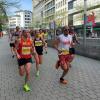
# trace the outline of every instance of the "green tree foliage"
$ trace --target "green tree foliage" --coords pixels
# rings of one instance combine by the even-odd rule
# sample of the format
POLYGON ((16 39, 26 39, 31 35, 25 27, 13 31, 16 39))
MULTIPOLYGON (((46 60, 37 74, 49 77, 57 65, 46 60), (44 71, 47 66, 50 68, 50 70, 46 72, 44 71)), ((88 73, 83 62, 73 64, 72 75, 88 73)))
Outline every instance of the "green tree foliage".
POLYGON ((17 8, 21 5, 19 5, 19 0, 0 0, 0 24, 5 24, 8 20, 7 21, 8 17, 7 19, 7 14, 9 11, 9 9, 13 7, 17 8))

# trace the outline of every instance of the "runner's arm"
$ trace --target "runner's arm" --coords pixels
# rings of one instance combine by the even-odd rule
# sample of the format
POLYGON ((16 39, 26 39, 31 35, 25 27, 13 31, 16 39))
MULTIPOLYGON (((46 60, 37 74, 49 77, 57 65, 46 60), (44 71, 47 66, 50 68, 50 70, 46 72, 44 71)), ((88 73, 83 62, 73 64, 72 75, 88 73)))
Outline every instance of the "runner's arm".
POLYGON ((36 54, 36 50, 34 44, 34 39, 32 39, 32 51, 31 51, 33 55, 36 54))
MULTIPOLYGON (((17 53, 17 48, 15 46, 14 50, 17 57, 19 60, 21 58, 18 52, 17 53)), ((18 47, 19 43, 19 40, 17 40, 16 44, 18 47)))
POLYGON ((46 46, 46 43, 43 37, 41 37, 41 41, 42 40, 44 46, 46 46))

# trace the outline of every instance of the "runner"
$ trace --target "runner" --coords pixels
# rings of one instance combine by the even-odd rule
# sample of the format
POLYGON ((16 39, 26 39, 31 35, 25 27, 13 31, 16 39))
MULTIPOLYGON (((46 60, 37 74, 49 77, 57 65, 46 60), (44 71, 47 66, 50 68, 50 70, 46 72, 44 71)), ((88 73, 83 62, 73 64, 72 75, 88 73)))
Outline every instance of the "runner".
POLYGON ((21 32, 19 26, 16 26, 16 30, 14 34, 15 38, 15 48, 16 46, 16 42, 21 36, 21 32))
POLYGON ((44 38, 44 33, 42 29, 40 29, 39 32, 41 34, 37 35, 42 38, 44 38))
POLYGON ((55 40, 55 45, 54 45, 57 51, 58 51, 58 55, 59 59, 56 64, 56 68, 57 70, 60 66, 62 68, 63 72, 62 76, 60 78, 60 83, 65 84, 67 84, 67 80, 64 79, 64 76, 68 73, 69 67, 70 54, 69 53, 69 48, 72 42, 72 37, 73 36, 69 35, 69 31, 67 27, 63 27, 62 32, 63 30, 63 34, 59 35, 56 41, 55 40))
MULTIPOLYGON (((71 56, 70 61, 70 63, 72 62, 75 57, 75 46, 77 42, 79 45, 79 42, 77 38, 76 32, 74 31, 74 27, 73 26, 69 26, 69 33, 72 37, 72 40, 73 42, 69 50, 71 56)), ((70 65, 70 67, 72 67, 71 64, 70 65)))
POLYGON ((29 88, 28 81, 30 80, 30 76, 31 64, 32 54, 31 53, 33 48, 34 50, 33 50, 35 53, 35 50, 33 46, 32 43, 32 41, 29 37, 28 39, 28 35, 26 31, 24 30, 23 30, 21 38, 18 40, 17 40, 16 44, 17 42, 18 47, 19 48, 15 49, 17 58, 18 58, 19 72, 20 76, 21 76, 25 75, 23 74, 26 73, 25 79, 24 90, 27 91, 25 92, 30 91, 30 86, 29 88))
POLYGON ((15 46, 15 39, 14 34, 14 30, 10 30, 9 36, 10 44, 11 51, 12 55, 12 58, 14 58, 15 52, 14 50, 15 46))
POLYGON ((44 39, 42 38, 44 37, 40 37, 40 33, 41 34, 37 29, 36 34, 34 40, 34 44, 36 51, 38 55, 38 58, 35 58, 37 62, 36 67, 37 72, 36 73, 37 78, 38 77, 40 73, 39 70, 39 64, 42 64, 43 50, 43 46, 45 43, 44 39))
POLYGON ((33 39, 34 39, 35 31, 36 30, 30 30, 30 34, 32 38, 33 39))

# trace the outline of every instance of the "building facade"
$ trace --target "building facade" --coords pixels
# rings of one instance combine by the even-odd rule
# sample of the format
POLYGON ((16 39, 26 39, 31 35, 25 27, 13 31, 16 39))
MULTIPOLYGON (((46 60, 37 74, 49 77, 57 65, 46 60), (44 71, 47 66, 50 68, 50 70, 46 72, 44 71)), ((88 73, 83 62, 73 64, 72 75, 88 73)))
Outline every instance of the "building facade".
POLYGON ((43 21, 44 11, 43 13, 44 9, 44 0, 37 1, 37 2, 34 0, 33 1, 33 27, 36 28, 43 28, 43 21))
POLYGON ((10 16, 9 19, 9 28, 15 28, 17 26, 21 27, 20 23, 20 19, 21 20, 19 15, 12 15, 14 16, 10 16))
POLYGON ((44 18, 45 24, 47 27, 45 28, 49 28, 49 24, 55 20, 55 0, 45 0, 44 14, 44 18))
MULTIPOLYGON (((81 36, 82 34, 82 30, 84 22, 84 0, 68 0, 68 16, 69 20, 68 18, 69 24, 70 26, 70 24, 74 26, 75 26, 78 32, 78 34, 79 32, 81 36)), ((99 37, 100 33, 99 35, 100 29, 100 0, 86 0, 87 8, 87 13, 86 14, 88 19, 88 15, 89 16, 94 14, 95 20, 95 25, 94 26, 89 23, 87 23, 87 36, 89 36, 89 32, 90 34, 93 30, 97 32, 95 33, 97 33, 99 37)))
MULTIPOLYGON (((77 27, 78 31, 82 32, 82 30, 84 22, 84 0, 33 0, 35 3, 33 5, 37 4, 34 8, 33 10, 34 16, 35 17, 34 20, 38 19, 39 23, 41 22, 43 27, 44 25, 46 29, 47 28, 51 25, 49 24, 55 21, 57 27, 62 26, 60 27, 67 25, 72 25, 76 27, 77 27)), ((100 26, 100 0, 86 0, 87 2, 87 16, 88 16, 94 13, 95 18, 95 22, 96 24, 97 25, 93 26, 94 30, 100 30, 99 28, 100 26)), ((36 23, 35 20, 34 22, 36 23)), ((88 28, 87 30, 89 30, 88 28)))
POLYGON ((66 8, 68 8, 67 4, 67 0, 55 0, 55 18, 57 26, 63 26, 68 25, 68 9, 66 8))
POLYGON ((9 28, 15 28, 16 26, 20 26, 21 28, 25 28, 26 29, 30 27, 32 22, 32 12, 31 11, 23 10, 19 10, 21 11, 16 11, 14 16, 10 16, 9 19, 9 28))

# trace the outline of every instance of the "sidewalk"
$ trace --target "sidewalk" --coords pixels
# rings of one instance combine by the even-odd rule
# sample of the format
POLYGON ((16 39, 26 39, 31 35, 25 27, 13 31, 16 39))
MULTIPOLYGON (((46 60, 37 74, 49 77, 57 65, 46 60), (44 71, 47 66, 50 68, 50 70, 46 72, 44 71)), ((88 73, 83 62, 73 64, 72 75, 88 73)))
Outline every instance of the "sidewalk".
POLYGON ((76 56, 76 57, 72 64, 72 67, 69 72, 67 76, 65 78, 70 82, 66 85, 63 85, 58 82, 60 76, 62 72, 60 68, 58 71, 54 68, 56 60, 57 60, 57 54, 55 50, 49 47, 48 54, 44 54, 44 61, 45 61, 41 67, 40 71, 40 75, 42 75, 38 78, 35 77, 35 64, 32 65, 31 76, 30 87, 31 85, 31 91, 27 93, 23 91, 22 87, 24 82, 24 78, 21 78, 18 73, 18 68, 16 58, 13 59, 11 56, 10 50, 8 42, 7 37, 3 37, 5 38, 0 39, 0 100, 100 100, 100 61, 92 60, 94 59, 87 58, 80 56, 76 56))

